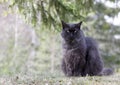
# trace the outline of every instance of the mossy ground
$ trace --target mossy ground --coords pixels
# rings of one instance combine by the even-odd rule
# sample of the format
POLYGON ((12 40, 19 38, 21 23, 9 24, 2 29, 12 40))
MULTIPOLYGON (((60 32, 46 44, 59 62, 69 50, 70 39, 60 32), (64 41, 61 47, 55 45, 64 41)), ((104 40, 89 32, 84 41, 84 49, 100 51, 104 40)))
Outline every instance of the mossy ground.
POLYGON ((44 77, 40 75, 35 75, 37 76, 31 75, 24 75, 20 74, 12 76, 4 76, 0 77, 0 85, 120 85, 120 74, 118 73, 113 74, 115 75, 108 76, 104 76, 100 77, 96 76, 90 77, 91 76, 83 77, 73 77, 57 76, 58 77, 53 76, 49 77, 51 76, 44 76, 44 77))

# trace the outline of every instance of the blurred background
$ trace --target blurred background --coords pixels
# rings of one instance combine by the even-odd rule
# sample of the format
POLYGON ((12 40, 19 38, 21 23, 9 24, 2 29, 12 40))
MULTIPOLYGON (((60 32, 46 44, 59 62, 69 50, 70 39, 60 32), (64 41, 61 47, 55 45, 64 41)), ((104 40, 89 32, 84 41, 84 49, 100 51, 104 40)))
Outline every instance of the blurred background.
POLYGON ((98 43, 100 51, 100 53, 104 61, 106 67, 111 67, 115 69, 115 72, 120 72, 120 0, 0 0, 0 76, 7 75, 25 74, 26 75, 39 75, 44 77, 48 76, 52 76, 54 77, 59 76, 63 76, 61 69, 62 47, 62 39, 60 33, 62 28, 61 25, 61 20, 64 20, 66 22, 76 22, 83 21, 82 28, 86 36, 90 36, 96 39, 98 43))

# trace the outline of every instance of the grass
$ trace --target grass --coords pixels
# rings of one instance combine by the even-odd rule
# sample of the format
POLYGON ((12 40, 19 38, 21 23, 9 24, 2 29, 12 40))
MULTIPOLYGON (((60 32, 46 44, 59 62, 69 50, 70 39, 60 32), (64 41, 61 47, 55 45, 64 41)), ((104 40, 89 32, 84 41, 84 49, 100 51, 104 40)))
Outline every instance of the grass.
POLYGON ((100 77, 96 76, 90 77, 91 76, 83 77, 68 77, 70 78, 63 76, 56 76, 58 77, 53 76, 49 77, 51 76, 44 76, 44 77, 40 75, 24 75, 20 74, 12 76, 4 76, 0 77, 0 85, 120 85, 120 74, 118 73, 115 74, 110 76, 104 76, 100 77))

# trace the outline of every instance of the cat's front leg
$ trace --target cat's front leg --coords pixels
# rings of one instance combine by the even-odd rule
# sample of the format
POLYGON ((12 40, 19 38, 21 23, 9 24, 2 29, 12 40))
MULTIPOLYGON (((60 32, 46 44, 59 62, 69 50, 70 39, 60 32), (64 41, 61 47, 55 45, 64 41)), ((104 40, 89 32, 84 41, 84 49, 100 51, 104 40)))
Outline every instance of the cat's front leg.
POLYGON ((73 74, 71 66, 68 64, 67 65, 67 76, 73 76, 73 74))
POLYGON ((61 68, 62 66, 62 70, 66 76, 67 74, 67 70, 66 63, 63 57, 62 61, 62 65, 61 68))

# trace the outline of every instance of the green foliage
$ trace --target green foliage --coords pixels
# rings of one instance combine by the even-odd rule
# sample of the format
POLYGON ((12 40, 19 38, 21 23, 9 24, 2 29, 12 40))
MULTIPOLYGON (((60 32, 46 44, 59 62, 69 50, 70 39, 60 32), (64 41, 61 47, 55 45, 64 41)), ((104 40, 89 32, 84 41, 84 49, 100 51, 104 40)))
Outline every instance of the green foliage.
POLYGON ((18 8, 20 12, 21 13, 25 16, 26 20, 33 24, 35 27, 36 25, 39 26, 41 24, 48 27, 48 29, 54 27, 55 27, 57 30, 60 25, 60 20, 71 21, 73 21, 84 20, 88 13, 90 13, 92 11, 93 3, 95 1, 91 0, 74 0, 76 1, 72 0, 26 0, 28 1, 24 0, 13 0, 13 3, 10 4, 10 7, 18 7, 18 8))

